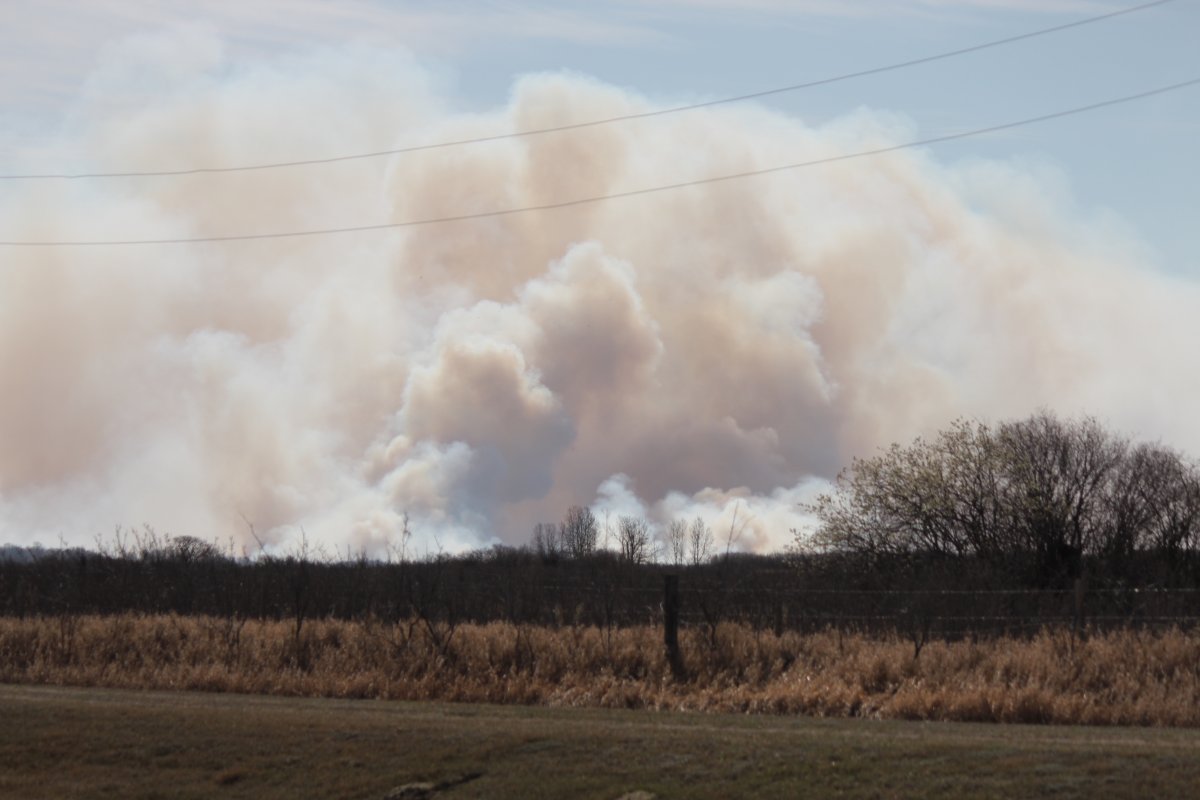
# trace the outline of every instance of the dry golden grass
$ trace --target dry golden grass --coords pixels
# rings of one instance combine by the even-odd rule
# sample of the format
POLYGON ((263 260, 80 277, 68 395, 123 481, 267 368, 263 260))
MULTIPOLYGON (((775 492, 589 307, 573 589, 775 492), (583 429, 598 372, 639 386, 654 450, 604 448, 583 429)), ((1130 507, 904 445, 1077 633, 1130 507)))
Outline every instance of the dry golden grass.
POLYGON ((498 623, 449 627, 410 620, 399 624, 326 620, 306 622, 297 637, 292 622, 121 615, 105 617, 0 619, 0 682, 314 696, 744 712, 908 719, 1123 725, 1200 726, 1200 635, 1176 630, 1160 632, 1126 631, 1091 635, 1076 641, 1066 632, 1044 632, 1031 638, 928 643, 915 659, 909 640, 833 633, 779 635, 730 623, 719 626, 714 637, 686 630, 680 634, 687 679, 674 680, 662 647, 660 629, 648 626, 613 630, 584 627, 544 628, 498 623))

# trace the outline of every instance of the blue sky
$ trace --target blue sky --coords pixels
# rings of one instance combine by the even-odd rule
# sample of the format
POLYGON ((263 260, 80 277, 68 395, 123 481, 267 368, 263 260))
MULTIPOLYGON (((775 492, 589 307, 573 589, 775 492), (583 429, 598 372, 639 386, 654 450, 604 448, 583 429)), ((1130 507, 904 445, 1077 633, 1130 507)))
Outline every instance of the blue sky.
MULTIPOLYGON (((19 172, 25 150, 64 121, 88 76, 129 37, 181 26, 209 27, 227 42, 234 59, 253 60, 354 43, 409 50, 444 81, 444 88, 466 110, 502 106, 517 75, 569 69, 670 103, 708 99, 815 79, 954 49, 1132 5, 1088 0, 798 0, 626 0, 618 2, 317 2, 313 0, 239 2, 12 0, 0 8, 0 166, 19 172)), ((1026 117, 1200 76, 1200 54, 1193 39, 1200 28, 1200 3, 1178 0, 1162 7, 954 59, 762 100, 816 124, 862 107, 893 112, 912 123, 914 135, 924 137, 1026 117)), ((1192 90, 990 137, 937 146, 941 159, 1011 158, 1058 170, 1084 211, 1098 214, 1107 225, 1126 224, 1147 244, 1153 267, 1200 278, 1200 227, 1193 223, 1200 200, 1200 160, 1192 147, 1200 131, 1200 91, 1192 90)))

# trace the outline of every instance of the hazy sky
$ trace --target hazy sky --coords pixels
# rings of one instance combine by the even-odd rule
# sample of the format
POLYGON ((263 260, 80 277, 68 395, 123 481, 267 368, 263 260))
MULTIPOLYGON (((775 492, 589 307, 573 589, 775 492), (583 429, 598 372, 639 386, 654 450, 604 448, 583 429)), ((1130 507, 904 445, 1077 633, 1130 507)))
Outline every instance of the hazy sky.
MULTIPOLYGON (((559 210, 359 234, 208 245, 0 249, 0 541, 87 542, 118 524, 248 542, 248 526, 282 548, 304 528, 318 543, 379 551, 410 516, 421 549, 526 541, 533 522, 557 519, 571 503, 664 521, 701 514, 719 529, 744 524, 743 548, 778 549, 805 520, 801 507, 852 458, 967 416, 998 420, 1041 409, 1094 414, 1117 429, 1200 453, 1196 343, 1200 336, 1200 157, 1200 86, 1003 133, 809 169, 559 210)), ((0 4, 0 174, 166 170, 323 158, 634 114, 868 69, 1057 25, 1124 6, 1087 0, 749 0, 631 0, 609 3, 13 0, 0 4)), ((1178 0, 1141 12, 930 64, 743 103, 547 135, 326 165, 218 175, 0 182, 0 241, 171 239, 371 225, 540 205, 830 157, 1037 116, 1200 77, 1200 3, 1178 0)))
MULTIPOLYGON (((955 49, 1139 3, 1077 0, 623 0, 615 2, 405 2, 401 0, 213 0, 203 3, 174 0, 7 0, 0 7, 0 165, 11 173, 28 163, 22 152, 63 121, 97 66, 115 58, 131 37, 178 27, 211 28, 228 47, 232 63, 357 44, 410 50, 440 78, 448 95, 462 109, 489 109, 504 103, 515 77, 544 70, 580 72, 668 103, 711 99, 816 79, 955 49)), ((762 100, 816 124, 860 107, 891 111, 913 122, 915 135, 928 136, 1020 118, 1200 76, 1195 34, 1200 28, 1200 3, 1177 0, 1163 7, 963 57, 762 100)), ((1200 226, 1193 223, 1200 200, 1200 160, 1192 147, 1200 132, 1200 97, 1193 90, 1021 130, 935 148, 944 158, 1013 157, 1043 161, 1060 168, 1083 205, 1112 210, 1154 250, 1156 267, 1200 276, 1200 226)), ((153 94, 156 78, 148 76, 134 91, 153 94)), ((342 147, 353 153, 364 143, 346 141, 342 147)))

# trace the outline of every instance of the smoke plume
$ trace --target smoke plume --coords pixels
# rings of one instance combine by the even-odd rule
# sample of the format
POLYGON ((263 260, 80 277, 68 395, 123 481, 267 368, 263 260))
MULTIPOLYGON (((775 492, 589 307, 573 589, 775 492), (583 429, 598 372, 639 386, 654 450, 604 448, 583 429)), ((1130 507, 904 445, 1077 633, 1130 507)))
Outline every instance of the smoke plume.
MULTIPOLYGON (((799 505, 857 454, 940 427, 956 416, 1011 417, 1043 406, 1065 413, 1088 410, 1119 429, 1200 449, 1198 417, 1178 413, 1180 398, 1195 396, 1200 373, 1187 367, 1199 331, 1197 286, 1153 268, 1143 247, 1104 214, 1078 207, 1055 169, 1037 162, 941 161, 928 151, 907 151, 761 177, 553 210, 355 234, 195 245, 0 249, 0 540, 86 543, 120 523, 219 540, 257 536, 282 548, 300 532, 331 550, 381 551, 409 519, 416 550, 527 542, 533 522, 557 520, 572 503, 652 519, 704 516, 722 548, 779 549, 803 520, 799 505)), ((738 106, 389 157, 295 168, 159 178, 13 183, 0 188, 0 240, 194 237, 364 225, 546 204, 875 148, 918 136, 905 119, 865 109, 820 127, 756 106, 738 106)), ((128 42, 103 61, 54 138, 26 157, 21 168, 149 170, 286 160, 481 136, 651 110, 656 101, 575 75, 542 73, 518 80, 505 106, 484 112, 459 110, 440 82, 407 57, 356 48, 260 64, 229 63, 218 41, 196 33, 128 42)))

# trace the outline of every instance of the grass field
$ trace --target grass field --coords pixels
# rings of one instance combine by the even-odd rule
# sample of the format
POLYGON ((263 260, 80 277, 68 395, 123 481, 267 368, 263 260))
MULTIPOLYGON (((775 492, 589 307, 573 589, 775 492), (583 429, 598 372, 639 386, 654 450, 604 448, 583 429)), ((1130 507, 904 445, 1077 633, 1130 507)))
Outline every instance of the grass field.
POLYGON ((0 798, 385 798, 395 788, 416 782, 453 784, 434 795, 440 798, 616 798, 639 789, 663 798, 798 797, 890 798, 895 797, 1190 797, 1200 792, 1200 731, 1162 729, 1094 728, 820 719, 785 717, 321 699, 0 685, 0 798))
POLYGON ((698 627, 681 631, 682 676, 672 675, 658 627, 517 626, 508 623, 425 625, 414 619, 384 624, 378 621, 311 620, 298 629, 292 622, 127 614, 111 616, 0 618, 0 682, 151 690, 160 689, 316 697, 777 714, 939 721, 1200 727, 1200 633, 1192 631, 1113 631, 1076 638, 1066 631, 1044 631, 1030 637, 929 643, 916 655, 913 643, 895 635, 878 637, 834 632, 776 634, 739 624, 723 623, 710 635, 698 627))

